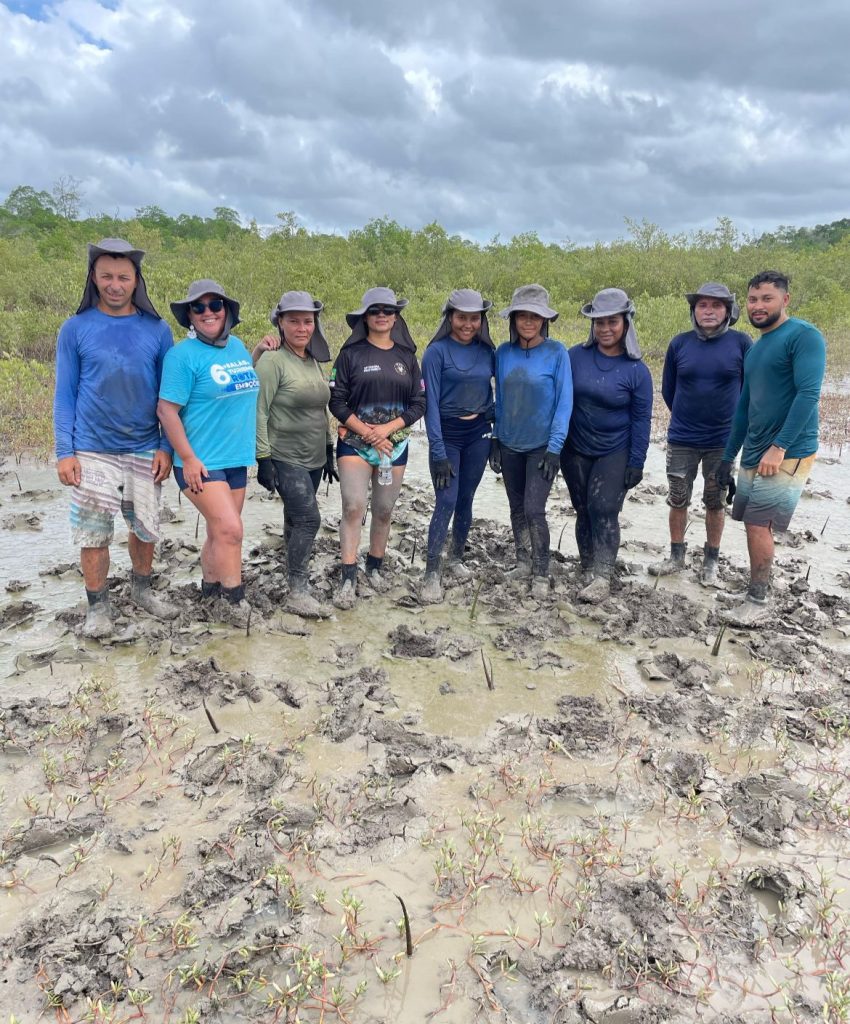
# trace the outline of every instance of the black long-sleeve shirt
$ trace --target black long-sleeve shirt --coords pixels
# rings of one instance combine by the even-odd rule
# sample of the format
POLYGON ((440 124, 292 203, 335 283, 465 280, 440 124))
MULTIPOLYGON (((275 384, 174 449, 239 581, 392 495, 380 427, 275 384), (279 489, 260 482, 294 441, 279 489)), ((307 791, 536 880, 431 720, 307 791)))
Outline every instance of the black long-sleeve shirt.
POLYGON ((329 407, 332 414, 343 424, 354 414, 365 423, 384 424, 400 416, 406 426, 410 426, 424 415, 426 402, 420 367, 414 352, 398 344, 387 350, 381 349, 364 339, 344 346, 337 357, 329 381, 331 392, 329 407))

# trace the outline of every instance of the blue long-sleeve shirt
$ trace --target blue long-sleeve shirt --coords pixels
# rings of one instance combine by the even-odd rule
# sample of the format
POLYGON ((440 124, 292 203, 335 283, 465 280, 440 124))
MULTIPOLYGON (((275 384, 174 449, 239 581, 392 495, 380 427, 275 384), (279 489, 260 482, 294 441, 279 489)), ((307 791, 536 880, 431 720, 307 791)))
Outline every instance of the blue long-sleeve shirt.
POLYGON ((173 347, 172 335, 167 323, 141 311, 119 317, 110 316, 93 307, 68 319, 60 329, 57 341, 54 422, 56 457, 61 459, 82 451, 121 453, 157 449, 172 453, 172 447, 161 432, 156 409, 165 354, 173 347))
POLYGON ((449 336, 430 343, 422 357, 422 373, 425 386, 426 405, 425 420, 431 459, 440 460, 447 458, 442 431, 441 420, 481 413, 492 421, 494 413, 492 381, 495 371, 495 353, 491 347, 477 339, 468 344, 462 344, 449 336))
POLYGON ((780 326, 762 336, 751 349, 745 361, 743 386, 723 458, 732 461, 743 444, 741 463, 744 468, 756 467, 767 450, 773 444, 785 449, 785 458, 804 458, 817 452, 819 427, 818 405, 826 363, 826 342, 820 331, 806 320, 790 318, 780 326))
POLYGON ((544 447, 552 453, 560 452, 565 440, 572 410, 573 392, 570 363, 565 346, 555 339, 545 339, 539 346, 524 350, 519 343, 505 342, 496 350, 495 365, 496 397, 494 435, 505 446, 518 451, 530 451, 544 447))
POLYGON ((569 350, 574 395, 572 417, 569 424, 568 447, 583 455, 597 458, 628 448, 628 466, 643 468, 649 443, 653 395, 651 372, 642 360, 635 360, 625 355, 609 357, 598 352, 596 345, 589 347, 580 344, 569 350))
POLYGON ((715 339, 703 339, 693 330, 676 336, 670 341, 665 358, 662 379, 662 396, 671 414, 668 432, 668 442, 675 445, 704 449, 724 447, 729 437, 733 417, 742 388, 744 361, 753 341, 744 332, 729 330, 715 339))

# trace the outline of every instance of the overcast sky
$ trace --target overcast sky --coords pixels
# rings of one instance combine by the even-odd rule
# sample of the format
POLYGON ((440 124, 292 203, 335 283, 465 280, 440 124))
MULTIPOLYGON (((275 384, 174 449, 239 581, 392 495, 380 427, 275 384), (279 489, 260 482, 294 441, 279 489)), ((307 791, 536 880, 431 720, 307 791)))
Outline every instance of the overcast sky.
POLYGON ((0 198, 22 182, 46 189, 62 174, 81 179, 85 211, 131 213, 143 204, 210 217, 214 206, 232 206, 246 219, 270 225, 278 211, 293 210, 307 228, 343 232, 385 215, 416 228, 436 219, 449 231, 481 240, 535 230, 545 240, 583 242, 625 235, 624 218, 651 220, 671 232, 710 226, 723 215, 748 232, 850 217, 850 80, 846 52, 850 31, 848 0, 694 3, 689 0, 524 0, 65 0, 59 3, 0 0, 0 198))

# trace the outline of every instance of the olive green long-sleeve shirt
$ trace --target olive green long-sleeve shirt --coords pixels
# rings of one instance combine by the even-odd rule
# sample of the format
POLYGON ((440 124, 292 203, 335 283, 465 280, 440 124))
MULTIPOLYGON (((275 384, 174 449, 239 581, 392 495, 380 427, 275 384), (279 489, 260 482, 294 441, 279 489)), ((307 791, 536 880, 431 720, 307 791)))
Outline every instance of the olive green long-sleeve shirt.
POLYGON ((331 392, 321 365, 309 355, 303 360, 282 346, 279 350, 265 352, 258 361, 255 371, 261 382, 257 410, 257 431, 256 454, 258 459, 269 457, 310 470, 317 469, 326 463, 326 445, 333 443, 327 406, 331 392))

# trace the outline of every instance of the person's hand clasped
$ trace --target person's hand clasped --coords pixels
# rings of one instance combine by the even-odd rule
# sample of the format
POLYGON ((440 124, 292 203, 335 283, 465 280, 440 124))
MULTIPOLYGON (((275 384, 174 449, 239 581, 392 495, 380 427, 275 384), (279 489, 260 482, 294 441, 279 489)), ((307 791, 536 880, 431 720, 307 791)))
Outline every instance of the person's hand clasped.
POLYGON ((759 463, 757 473, 761 476, 772 476, 777 474, 785 457, 785 452, 781 449, 771 445, 764 454, 759 463))
POLYGON ((80 463, 76 456, 69 456, 58 460, 56 466, 58 478, 63 485, 68 486, 78 486, 81 479, 81 468, 80 463))
POLYGON ((277 485, 277 478, 273 462, 270 457, 257 458, 257 482, 264 488, 271 493, 275 492, 277 485))
POLYGON ((434 485, 437 490, 445 489, 449 487, 451 482, 451 478, 456 475, 450 460, 446 458, 447 459, 435 460, 432 466, 434 485))
POLYGON ((560 466, 560 457, 558 453, 546 451, 538 466, 544 479, 549 482, 554 481, 557 476, 560 466))
POLYGON ((152 462, 152 473, 156 484, 162 483, 168 476, 172 467, 172 456, 160 448, 154 454, 152 462))
POLYGON ((627 466, 625 471, 624 484, 626 490, 630 490, 639 484, 643 478, 643 471, 641 467, 627 466))
POLYGON ((206 466, 196 456, 192 456, 188 459, 184 460, 183 469, 183 476, 189 490, 193 493, 202 493, 204 488, 203 485, 203 479, 207 474, 206 466))

